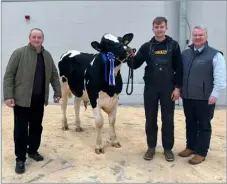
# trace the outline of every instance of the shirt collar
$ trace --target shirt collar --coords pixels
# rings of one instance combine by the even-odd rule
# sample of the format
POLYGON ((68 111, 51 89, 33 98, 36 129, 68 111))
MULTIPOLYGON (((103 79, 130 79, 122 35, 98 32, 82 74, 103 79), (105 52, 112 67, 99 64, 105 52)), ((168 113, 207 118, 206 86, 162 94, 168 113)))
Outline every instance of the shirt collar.
POLYGON ((195 48, 194 46, 194 51, 198 50, 200 53, 204 47, 203 45, 201 48, 195 48))

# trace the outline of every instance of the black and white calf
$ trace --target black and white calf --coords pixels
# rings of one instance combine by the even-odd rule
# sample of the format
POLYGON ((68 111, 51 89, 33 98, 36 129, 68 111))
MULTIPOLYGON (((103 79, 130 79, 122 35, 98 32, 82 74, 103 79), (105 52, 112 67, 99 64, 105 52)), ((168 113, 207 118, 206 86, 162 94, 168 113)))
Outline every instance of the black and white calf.
POLYGON ((82 131, 80 117, 80 104, 82 100, 85 105, 90 102, 93 112, 97 133, 96 145, 95 150, 96 154, 104 153, 104 150, 101 133, 104 121, 101 113, 101 109, 108 114, 109 118, 110 134, 110 140, 113 147, 121 147, 116 135, 115 128, 116 115, 118 104, 118 95, 121 93, 123 86, 122 78, 120 72, 120 67, 135 51, 135 49, 131 49, 128 45, 133 39, 133 33, 129 33, 121 37, 117 37, 111 34, 104 34, 100 43, 96 41, 91 42, 91 46, 99 52, 97 54, 93 54, 77 51, 75 50, 69 51, 62 55, 58 64, 62 90, 62 104, 61 106, 63 115, 62 120, 62 129, 67 131, 68 127, 66 115, 66 110, 68 99, 68 91, 70 90, 75 97, 74 104, 76 119, 76 131, 82 131))

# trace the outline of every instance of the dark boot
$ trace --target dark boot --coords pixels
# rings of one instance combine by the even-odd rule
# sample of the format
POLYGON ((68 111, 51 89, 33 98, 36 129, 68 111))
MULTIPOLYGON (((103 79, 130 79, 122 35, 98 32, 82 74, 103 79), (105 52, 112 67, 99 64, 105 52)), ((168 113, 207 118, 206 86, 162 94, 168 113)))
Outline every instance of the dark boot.
POLYGON ((17 174, 21 174, 25 172, 25 163, 22 161, 17 161, 16 164, 15 171, 17 174))
POLYGON ((173 161, 174 161, 174 155, 172 151, 170 150, 164 150, 164 153, 166 161, 170 161, 168 162, 173 161))
POLYGON ((30 154, 29 153, 29 157, 33 159, 38 162, 39 161, 45 160, 44 159, 42 155, 40 155, 37 151, 36 153, 30 154))
POLYGON ((147 152, 145 153, 143 158, 146 160, 152 160, 154 155, 155 155, 155 148, 148 148, 147 152))

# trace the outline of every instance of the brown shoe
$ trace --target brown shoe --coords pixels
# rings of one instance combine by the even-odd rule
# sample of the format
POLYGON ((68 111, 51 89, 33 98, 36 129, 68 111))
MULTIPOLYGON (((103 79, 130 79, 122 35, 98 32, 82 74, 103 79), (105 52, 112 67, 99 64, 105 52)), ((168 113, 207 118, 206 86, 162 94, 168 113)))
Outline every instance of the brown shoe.
POLYGON ((179 153, 177 154, 181 157, 189 157, 192 153, 193 155, 193 151, 190 149, 187 148, 185 149, 179 153))
POLYGON ((196 154, 195 156, 188 161, 190 165, 191 164, 194 165, 202 163, 205 159, 205 157, 201 156, 196 154))
POLYGON ((146 160, 152 160, 154 155, 155 155, 155 148, 148 148, 147 152, 144 154, 143 158, 146 160))

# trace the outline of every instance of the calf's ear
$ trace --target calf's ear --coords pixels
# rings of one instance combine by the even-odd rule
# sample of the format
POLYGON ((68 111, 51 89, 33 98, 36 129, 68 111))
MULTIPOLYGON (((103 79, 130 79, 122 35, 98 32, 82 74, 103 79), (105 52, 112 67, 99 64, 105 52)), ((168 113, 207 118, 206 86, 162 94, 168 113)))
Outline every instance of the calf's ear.
POLYGON ((221 53, 224 57, 224 53, 221 51, 218 52, 221 53))
POLYGON ((99 43, 96 41, 92 41, 91 44, 92 47, 96 50, 100 52, 102 51, 102 49, 100 43, 99 43))
POLYGON ((123 43, 127 45, 131 42, 134 36, 133 33, 128 33, 124 35, 123 38, 123 43))

